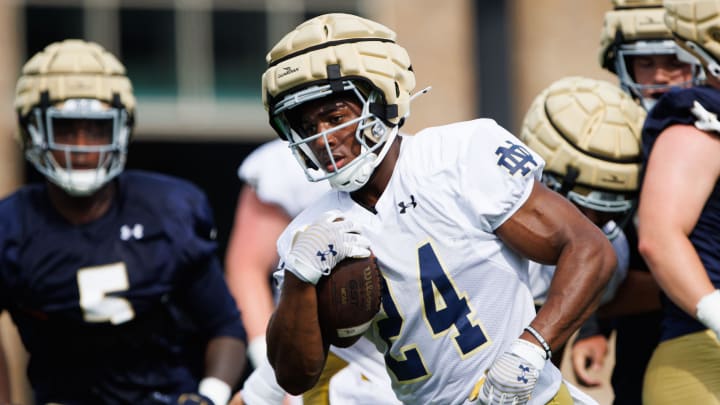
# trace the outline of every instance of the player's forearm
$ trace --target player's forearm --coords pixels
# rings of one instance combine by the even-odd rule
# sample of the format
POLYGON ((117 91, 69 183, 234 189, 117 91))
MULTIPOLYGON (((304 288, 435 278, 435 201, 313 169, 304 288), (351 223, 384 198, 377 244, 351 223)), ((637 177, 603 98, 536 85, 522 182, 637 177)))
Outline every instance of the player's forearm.
POLYGON ((266 269, 256 269, 254 270, 246 269, 246 271, 236 271, 228 272, 228 282, 232 293, 242 314, 243 321, 248 337, 249 342, 258 337, 264 335, 271 315, 274 308, 272 295, 268 281, 268 274, 266 269))
POLYGON ((205 377, 199 382, 198 392, 203 395, 209 398, 217 405, 226 404, 230 398, 233 389, 239 382, 244 372, 246 347, 244 341, 234 337, 222 336, 210 339, 206 348, 205 357, 205 377))
POLYGON ((246 347, 244 342, 240 339, 226 336, 212 338, 208 343, 205 354, 205 376, 210 376, 218 378, 229 384, 231 386, 235 386, 240 380, 244 372, 246 347))
POLYGON ((279 384, 288 392, 295 395, 301 394, 314 386, 321 374, 328 348, 323 342, 318 319, 316 292, 313 285, 300 280, 290 272, 286 272, 282 293, 278 306, 270 320, 267 331, 268 353, 269 360, 274 369, 279 384))
MULTIPOLYGON (((547 341, 553 349, 560 347, 582 324, 596 309, 602 292, 616 266, 616 257, 611 245, 605 237, 601 239, 596 237, 588 240, 576 240, 564 248, 557 264, 555 274, 548 293, 548 298, 531 324, 547 341)), ((533 342, 532 337, 526 331, 522 337, 533 342)))
POLYGON ((715 289, 712 284, 702 263, 690 241, 682 232, 655 228, 644 230, 641 226, 639 249, 657 282, 672 301, 692 316, 696 316, 697 304, 701 298, 715 289))
POLYGON ((660 304, 659 295, 660 289, 652 274, 646 271, 634 270, 630 270, 625 279, 618 289, 614 298, 608 303, 602 306, 598 310, 598 316, 605 318, 645 313, 658 310, 660 309, 660 304))
MULTIPOLYGON (((3 346, 0 343, 0 404, 11 404, 11 396, 9 376, 7 364, 3 346)), ((2 313, 0 311, 0 316, 2 313)))

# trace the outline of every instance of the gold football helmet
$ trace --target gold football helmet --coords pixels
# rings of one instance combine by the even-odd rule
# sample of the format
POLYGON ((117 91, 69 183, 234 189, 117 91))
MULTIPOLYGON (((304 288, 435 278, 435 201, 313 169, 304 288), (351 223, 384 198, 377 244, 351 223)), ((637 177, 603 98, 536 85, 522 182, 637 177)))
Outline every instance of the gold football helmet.
POLYGON ((383 159, 404 120, 410 113, 411 92, 415 86, 415 78, 409 57, 405 49, 395 43, 396 33, 376 22, 353 15, 337 13, 318 16, 301 24, 279 41, 266 56, 268 67, 262 78, 262 94, 264 104, 269 114, 271 124, 280 137, 290 142, 290 146, 310 181, 328 180, 334 188, 346 191, 356 190, 365 184, 376 167, 383 159), (347 125, 358 125, 355 135, 362 148, 362 153, 350 163, 338 169, 335 160, 331 162, 335 170, 325 171, 308 144, 320 137, 325 137, 333 130, 314 134, 303 134, 289 112, 304 103, 342 91, 357 97, 363 107, 361 117, 347 125))
POLYGON ((611 83, 582 77, 567 77, 553 83, 537 96, 526 115, 522 126, 521 139, 547 161, 543 181, 551 188, 559 192, 578 205, 602 212, 622 214, 629 214, 635 205, 641 157, 640 135, 646 113, 630 96, 611 83))
POLYGON ((679 45, 699 60, 707 72, 720 79, 720 21, 720 1, 716 0, 664 0, 664 7, 666 11, 665 22, 674 35, 679 45))
POLYGON ((681 62, 689 63, 697 66, 693 70, 693 78, 691 82, 673 85, 683 87, 702 82, 703 76, 697 60, 679 48, 673 40, 672 34, 663 21, 664 11, 661 1, 653 0, 614 0, 614 10, 607 12, 604 17, 603 27, 601 33, 601 45, 599 55, 599 65, 618 76, 622 88, 642 103, 644 108, 648 110, 655 104, 655 99, 643 96, 644 91, 650 90, 665 91, 669 90, 670 85, 644 85, 636 82, 630 64, 630 58, 645 55, 676 55, 681 62))
POLYGON ((66 40, 51 44, 33 56, 22 68, 22 74, 17 83, 14 104, 18 115, 19 135, 26 158, 48 179, 72 195, 89 195, 123 171, 135 110, 135 102, 130 81, 125 74, 125 68, 114 56, 95 43, 78 40, 66 40), (74 145, 57 141, 54 129, 70 120, 88 120, 111 133, 109 143, 100 145, 74 145), (81 153, 100 153, 99 165, 94 169, 74 169, 69 158, 61 165, 52 153, 68 156, 81 153))
POLYGON ((615 9, 632 8, 662 7, 662 0, 612 0, 612 3, 615 9))

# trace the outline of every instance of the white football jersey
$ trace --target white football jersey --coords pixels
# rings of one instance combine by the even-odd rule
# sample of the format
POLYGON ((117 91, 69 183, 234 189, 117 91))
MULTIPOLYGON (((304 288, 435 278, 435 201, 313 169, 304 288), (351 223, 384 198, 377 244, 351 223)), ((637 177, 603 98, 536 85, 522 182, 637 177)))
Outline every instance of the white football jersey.
MULTIPOLYGON (((611 221, 603 226, 602 230, 611 242, 617 258, 617 265, 610 280, 601 297, 600 304, 605 304, 613 299, 619 286, 624 280, 628 273, 630 255, 629 244, 625 235, 621 228, 615 222, 611 221)), ((555 269, 555 265, 546 265, 535 262, 530 262, 529 275, 531 289, 534 299, 535 305, 542 306, 545 302, 555 269)))
MULTIPOLYGON (((327 181, 317 182, 310 182, 292 154, 287 142, 277 139, 260 146, 245 158, 238 171, 238 176, 253 187, 259 199, 264 202, 278 205, 291 217, 295 216, 314 201, 331 189, 327 181)), ((330 394, 338 403, 353 401, 360 403, 391 404, 399 404, 391 388, 390 379, 386 371, 383 357, 366 338, 348 348, 331 347, 331 351, 347 362, 352 369, 345 372, 340 380, 351 378, 362 379, 366 387, 372 386, 372 390, 365 390, 358 387, 342 387, 341 383, 331 381, 330 394)))
MULTIPOLYGON (((385 280, 382 309, 365 335, 382 352, 397 395, 403 402, 417 404, 456 404, 465 402, 474 386, 499 354, 503 354, 535 316, 533 298, 528 285, 528 260, 514 253, 493 232, 522 206, 532 191, 534 182, 540 179, 544 161, 514 136, 488 118, 427 129, 402 139, 400 155, 389 184, 372 212, 355 203, 347 193, 334 191, 325 195, 295 219, 277 242, 281 260, 288 254, 295 230, 316 221, 325 211, 338 210, 347 218, 361 225, 363 234, 368 237, 385 280)), ((530 404, 544 404, 556 394, 562 381, 561 373, 550 361, 542 371, 530 404)))
POLYGON ((278 139, 262 144, 244 159, 238 170, 238 177, 253 187, 259 199, 264 202, 279 205, 292 218, 298 214, 323 194, 331 189, 328 182, 310 182, 294 157, 286 142, 278 139))

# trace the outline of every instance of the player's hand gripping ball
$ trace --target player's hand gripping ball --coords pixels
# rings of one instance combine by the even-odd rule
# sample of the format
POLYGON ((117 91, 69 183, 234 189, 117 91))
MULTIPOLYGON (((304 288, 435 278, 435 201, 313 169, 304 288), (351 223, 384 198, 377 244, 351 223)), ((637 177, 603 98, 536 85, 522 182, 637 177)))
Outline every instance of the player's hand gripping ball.
POLYGON ((382 289, 381 274, 374 255, 364 258, 347 258, 338 263, 327 276, 321 277, 316 288, 317 292, 318 314, 324 338, 331 344, 338 347, 348 347, 355 343, 368 328, 372 320, 380 309, 382 289))

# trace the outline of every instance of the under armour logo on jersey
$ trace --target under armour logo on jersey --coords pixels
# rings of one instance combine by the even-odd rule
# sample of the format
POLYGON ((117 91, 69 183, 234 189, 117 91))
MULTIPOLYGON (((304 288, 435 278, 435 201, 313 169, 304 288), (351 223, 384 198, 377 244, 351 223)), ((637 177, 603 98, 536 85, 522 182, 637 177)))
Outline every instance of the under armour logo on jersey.
POLYGON ((334 249, 334 245, 333 244, 329 244, 328 246, 328 250, 324 251, 319 251, 315 254, 320 257, 320 261, 322 262, 326 261, 326 257, 329 255, 335 256, 339 253, 334 249))
POLYGON ((410 202, 407 203, 403 201, 402 201, 397 205, 401 208, 400 213, 401 214, 407 213, 406 212, 407 208, 414 208, 417 206, 417 202, 415 200, 414 195, 410 195, 410 202))
POLYGON ((524 146, 512 143, 510 140, 505 142, 510 145, 507 147, 499 147, 495 152, 496 155, 501 155, 498 161, 498 165, 507 168, 509 172, 513 175, 519 170, 523 176, 527 175, 531 169, 530 165, 538 166, 532 155, 524 146))
POLYGON ((120 229, 120 239, 126 241, 132 238, 138 240, 143 238, 144 232, 144 228, 142 224, 136 224, 131 227, 127 225, 123 225, 120 229))
POLYGON ((521 364, 520 366, 519 364, 519 369, 521 370, 521 374, 517 377, 518 382, 522 382, 526 384, 528 383, 528 378, 527 380, 526 373, 530 372, 530 368, 521 364))

